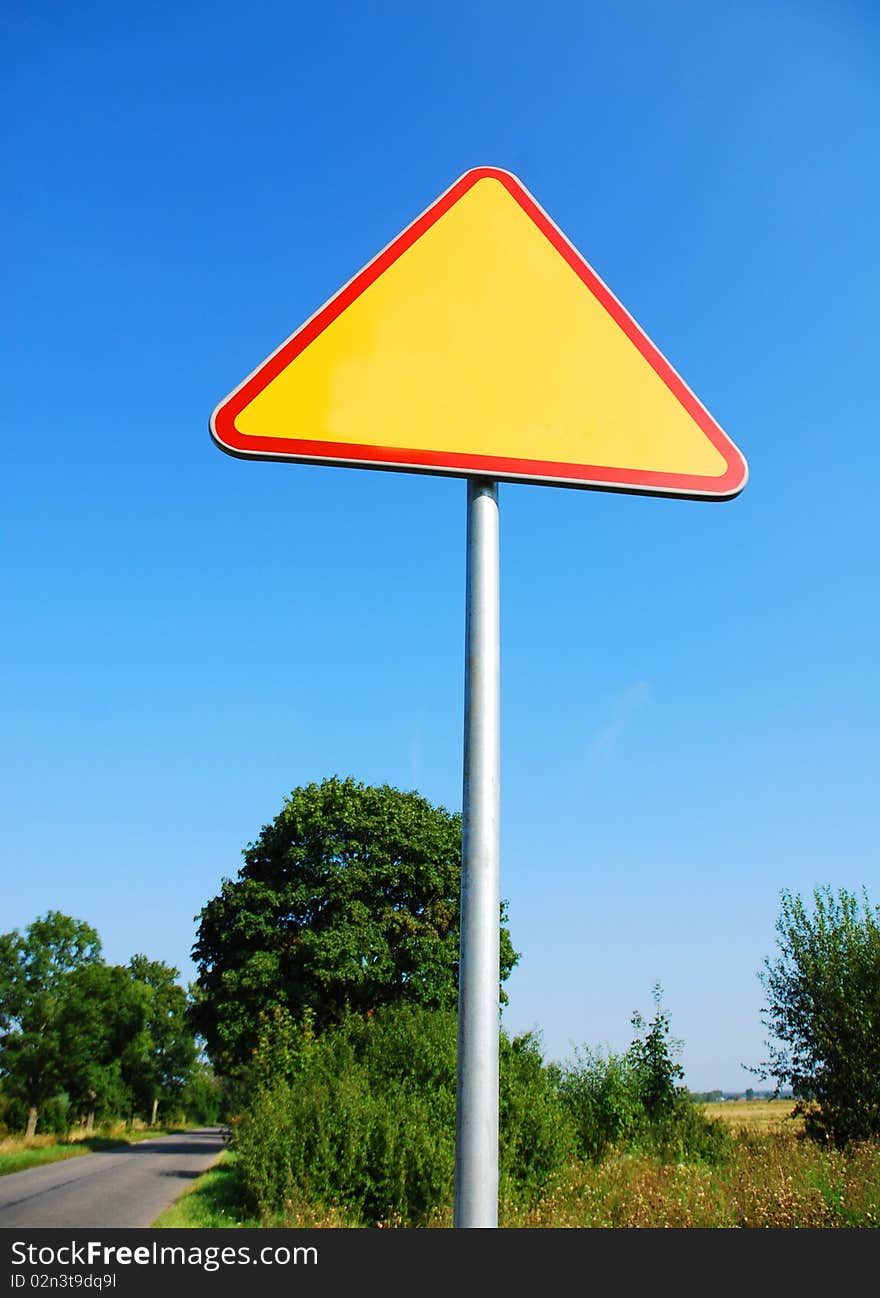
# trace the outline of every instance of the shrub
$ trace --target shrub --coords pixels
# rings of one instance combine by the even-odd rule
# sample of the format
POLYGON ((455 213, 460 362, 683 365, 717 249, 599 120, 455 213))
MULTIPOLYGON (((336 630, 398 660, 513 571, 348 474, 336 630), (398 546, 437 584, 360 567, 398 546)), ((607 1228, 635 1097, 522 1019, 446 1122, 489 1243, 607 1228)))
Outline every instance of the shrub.
POLYGON ((761 1017, 778 1044, 768 1043, 769 1061, 753 1071, 761 1078, 774 1077, 778 1087, 788 1083, 799 1100, 798 1112, 803 1115, 807 1134, 842 1148, 846 1143, 880 1137, 880 908, 872 904, 864 891, 860 899, 843 888, 836 894, 827 886, 815 889, 811 911, 799 897, 783 891, 781 913, 776 925, 779 958, 766 961, 761 979, 769 1002, 761 1017))
MULTIPOLYGON (((304 1203, 343 1212, 355 1222, 418 1225, 451 1201, 454 1181, 457 1020, 455 1013, 402 1004, 382 1008, 367 1019, 352 1016, 310 1043, 300 1054, 285 1047, 285 1057, 298 1059, 296 1075, 262 1083, 235 1128, 233 1139, 244 1184, 264 1219, 283 1220, 304 1203)), ((499 1167, 503 1195, 527 1202, 539 1192, 571 1146, 566 1115, 534 1036, 511 1041, 502 1033, 500 1098, 501 1120, 499 1167)), ((266 1051, 278 1055, 278 1045, 266 1038, 266 1051)), ((263 1063, 255 1059, 255 1074, 259 1077, 263 1063)))
POLYGON ((709 1118, 685 1093, 680 1093, 669 1111, 658 1120, 648 1122, 644 1130, 642 1147, 656 1154, 663 1162, 684 1162, 714 1164, 722 1163, 730 1156, 733 1146, 732 1134, 722 1120, 709 1118))
MULTIPOLYGON (((449 1032, 448 1015, 419 1012, 412 1007, 401 1007, 392 1013, 378 1013, 369 1021, 353 1017, 323 1035, 301 1054, 296 1076, 264 1081, 235 1130, 234 1139, 243 1181, 260 1213, 282 1219, 293 1203, 345 1208, 355 1220, 421 1219, 449 1194, 454 1158, 454 1106, 455 1036, 449 1032)), ((266 1036, 266 1052, 278 1056, 279 1046, 266 1036)), ((265 1066, 256 1058, 258 1075, 265 1066)))
POLYGON ((21 1133, 25 1128, 27 1117, 27 1107, 23 1100, 16 1096, 11 1096, 0 1090, 0 1138, 21 1133))
POLYGON ((669 1038, 669 1021, 660 1006, 660 985, 654 987, 655 1014, 649 1024, 636 1012, 630 1021, 637 1034, 624 1055, 607 1054, 584 1047, 575 1052, 574 1060, 556 1068, 558 1090, 576 1134, 578 1153, 596 1163, 612 1150, 648 1150, 666 1161, 695 1160, 715 1163, 727 1156, 730 1149, 730 1135, 720 1122, 709 1119, 692 1103, 686 1090, 676 1084, 683 1074, 674 1056, 682 1044, 669 1038))
POLYGON ((627 1055, 606 1054, 585 1046, 577 1049, 573 1060, 559 1066, 557 1072, 559 1093, 574 1128, 579 1154, 597 1163, 610 1149, 627 1147, 636 1143, 645 1118, 633 1067, 627 1055))
POLYGON ((572 1122, 557 1089, 554 1072, 544 1064, 539 1036, 534 1033, 526 1033, 511 1040, 501 1035, 499 1102, 500 1108, 499 1171, 499 1199, 528 1206, 540 1196, 551 1176, 575 1149, 575 1136, 572 1122))

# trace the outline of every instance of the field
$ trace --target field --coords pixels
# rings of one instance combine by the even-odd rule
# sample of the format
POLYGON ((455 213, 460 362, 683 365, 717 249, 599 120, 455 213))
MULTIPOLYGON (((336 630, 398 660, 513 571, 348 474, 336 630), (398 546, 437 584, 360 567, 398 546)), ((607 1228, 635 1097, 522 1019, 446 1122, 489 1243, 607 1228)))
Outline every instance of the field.
POLYGON ((798 1132, 803 1130, 803 1120, 799 1117, 793 1118, 794 1101, 790 1099, 743 1100, 708 1103, 701 1106, 707 1116, 722 1120, 734 1130, 765 1133, 776 1132, 798 1132))

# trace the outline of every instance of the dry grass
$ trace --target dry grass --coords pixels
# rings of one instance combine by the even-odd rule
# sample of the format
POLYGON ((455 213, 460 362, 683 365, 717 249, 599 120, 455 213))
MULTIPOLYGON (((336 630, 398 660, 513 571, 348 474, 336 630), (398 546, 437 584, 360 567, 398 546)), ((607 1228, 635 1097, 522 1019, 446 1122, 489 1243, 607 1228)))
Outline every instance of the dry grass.
POLYGON ((50 1133, 46 1135, 38 1135, 26 1142, 22 1136, 8 1136, 0 1138, 0 1155, 20 1152, 25 1149, 37 1150, 46 1148, 59 1142, 59 1135, 50 1133))
POLYGON ((74 1130, 65 1137, 50 1133, 37 1135, 27 1141, 21 1136, 8 1136, 0 1139, 0 1176, 34 1167, 128 1144, 171 1133, 182 1128, 164 1126, 151 1129, 142 1123, 128 1128, 124 1122, 107 1124, 89 1133, 84 1130, 74 1130))
MULTIPOLYGON (((846 1153, 821 1147, 797 1134, 792 1127, 778 1131, 736 1131, 732 1156, 722 1165, 663 1164, 649 1155, 618 1154, 596 1166, 574 1161, 556 1177, 542 1201, 530 1209, 502 1203, 499 1214, 501 1228, 545 1229, 624 1228, 710 1229, 875 1228, 880 1227, 880 1142, 856 1146, 846 1153)), ((302 1207, 279 1224, 316 1227, 357 1224, 302 1207)), ((452 1206, 447 1204, 424 1225, 442 1229, 452 1227, 452 1206)), ((401 1227, 400 1221, 387 1221, 384 1228, 401 1227)))
POLYGON ((570 1165, 564 1176, 558 1177, 544 1200, 530 1211, 504 1210, 502 1226, 558 1228, 808 1228, 877 1227, 880 1223, 880 1143, 860 1145, 845 1153, 817 1146, 790 1129, 779 1132, 737 1131, 731 1159, 716 1167, 688 1164, 664 1165, 645 1155, 617 1155, 594 1167, 578 1163, 570 1165))

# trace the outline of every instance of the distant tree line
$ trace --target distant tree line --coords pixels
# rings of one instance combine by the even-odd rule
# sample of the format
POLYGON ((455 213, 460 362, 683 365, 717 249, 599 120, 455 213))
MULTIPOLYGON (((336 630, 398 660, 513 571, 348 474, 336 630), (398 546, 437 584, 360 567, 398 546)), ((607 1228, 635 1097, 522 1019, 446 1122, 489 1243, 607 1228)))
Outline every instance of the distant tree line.
POLYGON ((758 1100, 769 1100, 777 1098, 781 1095, 791 1096, 791 1091, 785 1092, 776 1089, 758 1090, 750 1087, 742 1091, 728 1091, 717 1089, 706 1091, 689 1091, 691 1101, 695 1103, 716 1103, 726 1101, 743 1099, 747 1101, 758 1100))
POLYGON ((79 1124, 88 1132, 100 1121, 139 1118, 151 1125, 185 1118, 201 1121, 216 1120, 221 1093, 209 1067, 200 1059, 189 1017, 189 999, 175 968, 137 953, 125 966, 105 963, 98 934, 88 923, 51 910, 21 931, 0 934, 0 1123, 8 1130, 23 1129, 30 1138, 40 1129, 62 1131, 79 1124))

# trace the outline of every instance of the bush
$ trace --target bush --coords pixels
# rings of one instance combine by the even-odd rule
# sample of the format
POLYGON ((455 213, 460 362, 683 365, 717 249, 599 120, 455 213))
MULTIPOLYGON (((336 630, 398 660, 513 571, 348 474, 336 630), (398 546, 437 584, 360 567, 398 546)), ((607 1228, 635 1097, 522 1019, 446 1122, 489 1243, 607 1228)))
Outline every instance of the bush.
POLYGON ((669 1038, 669 1021, 660 1006, 661 988, 654 987, 655 1014, 649 1024, 636 1012, 631 1021, 637 1035, 624 1055, 606 1054, 586 1048, 576 1051, 574 1061, 557 1068, 557 1087, 575 1130, 579 1154, 596 1163, 612 1150, 640 1150, 653 1153, 666 1161, 694 1160, 714 1163, 726 1157, 731 1147, 730 1135, 721 1122, 709 1119, 691 1101, 687 1091, 676 1083, 684 1075, 674 1056, 682 1044, 669 1038))
MULTIPOLYGON (((457 1058, 457 1018, 453 1012, 403 1005, 383 1007, 366 1020, 355 1016, 307 1043, 299 1055, 285 1043, 283 1057, 295 1061, 295 1075, 262 1084, 235 1128, 233 1138, 243 1182, 263 1219, 283 1220, 301 1204, 344 1212, 354 1222, 419 1225, 452 1200, 455 1158, 455 1101, 457 1058)), ((539 1193, 571 1145, 565 1114, 534 1037, 509 1040, 502 1033, 500 1098, 501 1120, 499 1166, 503 1195, 526 1202, 539 1193)), ((278 1057, 278 1045, 266 1040, 266 1049, 278 1057)), ((255 1075, 261 1075, 260 1057, 255 1060, 255 1075)))
MULTIPOLYGON (((243 1181, 260 1213, 282 1219, 290 1206, 303 1203, 328 1208, 345 1208, 354 1220, 422 1219, 449 1194, 454 1163, 454 1104, 455 1036, 447 1014, 419 1012, 410 1006, 378 1014, 368 1021, 353 1017, 308 1045, 301 1058, 296 1076, 263 1083, 235 1130, 233 1137, 243 1181)), ((277 1046, 267 1042, 267 1049, 277 1056, 277 1046)), ((255 1071, 263 1071, 259 1056, 255 1071)))
POLYGON ((724 1162, 731 1154, 733 1147, 733 1136, 723 1121, 707 1117, 684 1093, 680 1093, 669 1111, 658 1120, 648 1122, 644 1129, 641 1143, 643 1148, 659 1157, 663 1162, 716 1164, 724 1162))
POLYGON ((529 1205, 539 1198, 551 1176, 575 1149, 575 1136, 572 1122, 558 1092, 554 1071, 544 1064, 539 1036, 528 1032, 511 1040, 502 1033, 500 1057, 499 1115, 500 1121, 499 1158, 499 1197, 502 1202, 529 1205))
POLYGON ((639 1092, 637 1076, 628 1055, 603 1054, 588 1047, 576 1049, 574 1060, 557 1067, 559 1093, 575 1131, 578 1153, 596 1163, 611 1150, 638 1145, 646 1122, 646 1116, 639 1092))
POLYGON ((761 1078, 773 1077, 780 1087, 786 1083, 800 1100, 796 1111, 803 1116, 808 1135, 841 1148, 849 1142, 880 1137, 880 908, 871 903, 865 891, 860 898, 842 888, 836 895, 828 886, 815 889, 811 911, 799 897, 783 891, 781 913, 776 925, 779 954, 775 961, 766 960, 762 980, 769 1002, 761 1017, 778 1044, 768 1043, 769 1061, 753 1071, 761 1078))

